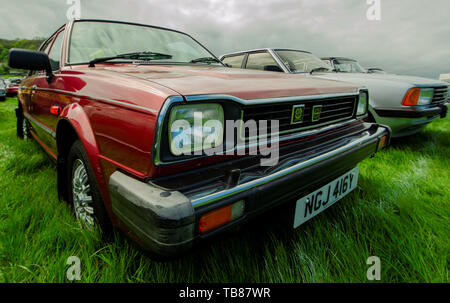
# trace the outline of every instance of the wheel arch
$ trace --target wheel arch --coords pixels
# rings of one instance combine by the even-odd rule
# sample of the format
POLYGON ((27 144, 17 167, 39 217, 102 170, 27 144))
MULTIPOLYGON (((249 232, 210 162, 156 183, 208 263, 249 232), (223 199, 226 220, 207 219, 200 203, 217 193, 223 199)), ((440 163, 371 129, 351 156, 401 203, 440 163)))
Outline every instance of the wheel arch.
POLYGON ((60 200, 68 201, 68 187, 66 175, 67 175, 67 160, 70 149, 74 142, 80 138, 71 123, 67 119, 62 119, 57 123, 56 136, 57 148, 58 152, 57 163, 57 183, 58 195, 60 200))
POLYGON ((62 200, 68 201, 67 170, 67 159, 71 147, 76 140, 80 140, 87 155, 103 200, 106 205, 109 201, 109 195, 106 189, 106 184, 99 158, 99 150, 91 124, 87 115, 79 104, 71 104, 63 109, 56 128, 56 141, 58 154, 57 163, 58 196, 62 200))

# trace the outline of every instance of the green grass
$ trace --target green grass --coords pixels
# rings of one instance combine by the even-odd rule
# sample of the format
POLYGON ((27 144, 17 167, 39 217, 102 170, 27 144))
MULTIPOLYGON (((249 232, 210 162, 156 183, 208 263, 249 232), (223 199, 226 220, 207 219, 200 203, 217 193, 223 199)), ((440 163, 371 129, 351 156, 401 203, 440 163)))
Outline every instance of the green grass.
POLYGON ((23 76, 17 75, 0 75, 0 77, 2 77, 3 79, 16 78, 21 77, 23 76))
POLYGON ((80 228, 66 203, 58 202, 56 188, 56 171, 54 165, 35 142, 21 142, 16 138, 14 109, 17 101, 9 97, 6 103, 0 103, 0 282, 66 282, 67 257, 78 256, 81 260, 82 282, 366 282, 367 258, 373 255, 381 258, 381 282, 449 282, 450 164, 450 118, 432 123, 422 134, 394 142, 390 148, 361 163, 359 189, 326 211, 296 230, 291 229, 293 209, 281 209, 247 225, 240 231, 201 246, 182 258, 164 262, 155 261, 119 232, 113 241, 102 240, 99 232, 90 233, 80 228))

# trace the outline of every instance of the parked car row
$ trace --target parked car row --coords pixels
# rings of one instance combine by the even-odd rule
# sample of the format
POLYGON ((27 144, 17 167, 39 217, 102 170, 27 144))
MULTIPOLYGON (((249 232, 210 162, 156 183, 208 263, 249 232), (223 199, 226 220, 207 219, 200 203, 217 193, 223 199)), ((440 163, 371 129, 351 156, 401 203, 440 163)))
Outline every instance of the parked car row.
POLYGON ((387 125, 392 129, 392 137, 400 137, 414 134, 420 132, 430 123, 436 119, 445 117, 447 113, 448 88, 446 83, 436 80, 416 77, 374 73, 368 73, 356 60, 339 57, 333 57, 319 58, 309 52, 289 49, 259 49, 226 54, 221 57, 222 61, 238 68, 268 70, 294 74, 300 77, 312 77, 350 82, 369 90, 369 119, 380 124, 387 125))
POLYGON ((0 77, 0 100, 4 101, 7 97, 13 97, 17 95, 19 87, 21 82, 24 78, 20 78, 14 77, 7 79, 6 80, 0 77))
POLYGON ((22 78, 10 78, 6 80, 6 95, 9 97, 13 97, 17 95, 20 84, 22 80, 22 78))
MULTIPOLYGON (((227 67, 212 53, 188 34, 165 28, 122 22, 95 20, 75 20, 61 27, 44 43, 38 52, 14 49, 9 54, 9 67, 30 70, 30 74, 21 84, 18 96, 17 133, 20 138, 34 138, 56 163, 59 196, 72 204, 76 217, 88 228, 99 226, 107 234, 113 226, 118 227, 151 251, 163 255, 178 255, 200 242, 232 228, 277 206, 288 204, 292 209, 292 226, 297 227, 326 209, 356 188, 359 174, 358 163, 387 146, 391 137, 391 128, 368 119, 374 111, 374 99, 364 84, 337 81, 326 72, 331 67, 309 53, 286 50, 265 49, 226 56, 224 61, 234 68, 227 67)), ((417 92, 406 85, 394 89, 411 92, 405 102, 425 102, 429 95, 428 90, 417 92)), ((433 105, 409 106, 418 112, 433 105)), ((441 84, 434 81, 427 87, 438 88, 441 84)))

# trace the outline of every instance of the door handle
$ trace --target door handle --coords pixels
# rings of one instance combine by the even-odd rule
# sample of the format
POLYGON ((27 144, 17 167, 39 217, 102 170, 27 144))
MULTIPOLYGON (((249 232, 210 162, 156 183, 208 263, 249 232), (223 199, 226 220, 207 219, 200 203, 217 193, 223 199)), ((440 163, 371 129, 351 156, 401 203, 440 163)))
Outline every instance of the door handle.
POLYGON ((32 100, 36 92, 37 88, 36 84, 35 86, 34 84, 31 88, 31 92, 30 97, 32 100))
POLYGON ((29 112, 32 112, 33 110, 33 99, 37 89, 37 87, 38 86, 34 85, 32 87, 27 89, 27 93, 29 93, 29 99, 30 100, 26 101, 27 107, 29 112))

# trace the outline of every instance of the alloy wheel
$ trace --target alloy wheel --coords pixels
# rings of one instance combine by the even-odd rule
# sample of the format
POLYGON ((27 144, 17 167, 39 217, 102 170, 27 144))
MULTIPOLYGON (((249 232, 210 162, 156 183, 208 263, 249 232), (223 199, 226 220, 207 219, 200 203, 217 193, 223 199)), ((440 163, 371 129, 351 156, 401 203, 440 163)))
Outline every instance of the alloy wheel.
POLYGON ((93 229, 95 224, 94 210, 93 205, 93 201, 91 193, 91 188, 86 168, 84 164, 80 159, 75 159, 72 170, 72 193, 74 210, 77 218, 83 224, 89 229, 93 229))
POLYGON ((27 122, 25 118, 23 118, 22 121, 22 125, 23 139, 26 140, 28 139, 28 129, 27 122))

